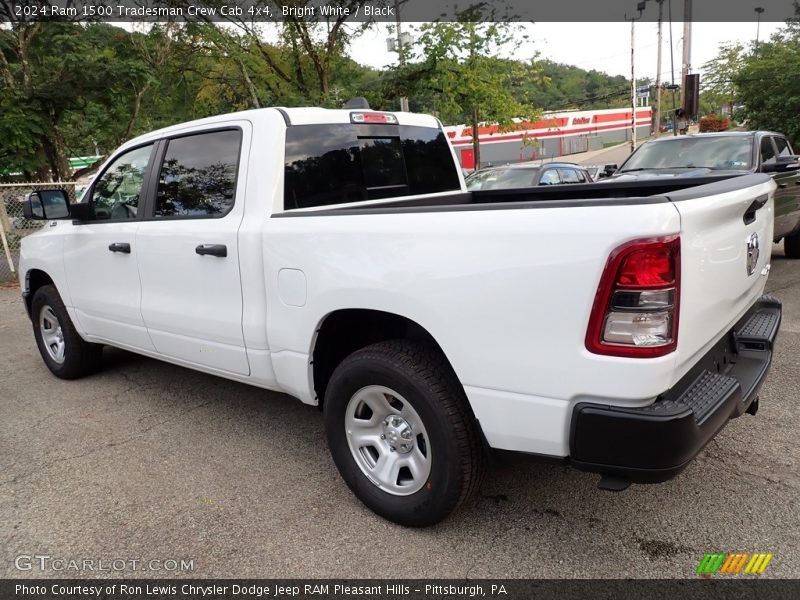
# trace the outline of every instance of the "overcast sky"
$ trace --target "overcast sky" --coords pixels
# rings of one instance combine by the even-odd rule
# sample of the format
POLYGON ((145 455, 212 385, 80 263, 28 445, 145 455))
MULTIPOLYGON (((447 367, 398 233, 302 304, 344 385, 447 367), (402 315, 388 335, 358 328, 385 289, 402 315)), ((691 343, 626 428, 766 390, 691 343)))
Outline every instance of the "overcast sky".
MULTIPOLYGON (((542 58, 617 75, 630 76, 630 23, 539 23, 525 25, 531 40, 515 56, 521 59, 530 58, 537 50, 542 58)), ((729 41, 739 41, 746 44, 755 41, 757 24, 747 23, 692 23, 691 63, 693 72, 701 72, 702 64, 716 56, 719 44, 729 41)), ((374 67, 383 67, 397 61, 397 54, 386 49, 386 38, 390 35, 386 25, 377 25, 351 44, 351 56, 355 61, 374 67)), ((636 77, 650 77, 655 79, 657 48, 657 24, 653 22, 639 22, 635 24, 636 50, 636 77)), ((680 80, 682 48, 683 24, 676 22, 672 25, 673 51, 676 80, 680 80)), ((670 62, 669 23, 663 24, 662 79, 667 82, 670 77, 670 62)), ((759 39, 764 40, 781 27, 783 23, 761 22, 759 39)), ((408 29, 414 24, 403 24, 408 29)))

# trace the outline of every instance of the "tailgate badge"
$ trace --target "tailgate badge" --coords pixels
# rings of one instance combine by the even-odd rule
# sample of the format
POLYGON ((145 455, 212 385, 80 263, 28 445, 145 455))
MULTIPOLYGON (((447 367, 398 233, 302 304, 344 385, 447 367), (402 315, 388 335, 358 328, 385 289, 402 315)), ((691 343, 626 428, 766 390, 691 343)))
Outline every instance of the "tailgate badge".
POLYGON ((752 233, 747 242, 747 264, 746 264, 748 276, 753 275, 757 266, 760 253, 758 236, 757 233, 752 233))

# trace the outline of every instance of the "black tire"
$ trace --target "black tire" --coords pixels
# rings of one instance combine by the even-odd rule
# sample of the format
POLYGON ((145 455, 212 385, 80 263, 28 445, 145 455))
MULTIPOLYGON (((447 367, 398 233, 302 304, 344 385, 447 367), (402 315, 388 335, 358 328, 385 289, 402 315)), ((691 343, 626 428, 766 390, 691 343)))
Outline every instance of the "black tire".
POLYGON ((786 258, 795 259, 800 258, 800 231, 784 238, 784 250, 786 258))
POLYGON ((324 403, 324 413, 328 442, 335 463, 341 475, 354 494, 368 507, 382 517, 405 526, 420 527, 434 524, 445 518, 468 499, 478 487, 485 469, 486 459, 477 423, 470 409, 464 390, 452 369, 440 352, 424 344, 403 340, 394 340, 375 344, 353 353, 337 366, 327 387, 324 403), (350 449, 345 423, 348 404, 359 390, 375 385, 387 387, 399 393, 413 407, 426 430, 430 446, 430 472, 422 488, 409 495, 395 495, 384 490, 366 476, 350 449))
POLYGON ((39 351, 45 363, 52 373, 61 379, 75 379, 99 370, 102 360, 102 345, 89 343, 83 340, 77 332, 57 291, 53 285, 46 285, 39 288, 35 293, 32 300, 32 317, 34 334, 39 351), (57 320, 63 339, 63 361, 59 362, 52 356, 42 330, 42 313, 49 308, 57 320))

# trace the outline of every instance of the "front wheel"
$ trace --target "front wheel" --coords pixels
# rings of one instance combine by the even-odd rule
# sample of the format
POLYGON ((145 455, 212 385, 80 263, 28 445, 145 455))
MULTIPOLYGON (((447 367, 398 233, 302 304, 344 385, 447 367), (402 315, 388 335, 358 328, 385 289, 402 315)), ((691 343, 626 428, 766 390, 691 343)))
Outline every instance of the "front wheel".
POLYGON ((786 258, 796 259, 800 258, 800 231, 784 238, 784 250, 786 258))
POLYGON ((403 340, 395 340, 372 345, 350 355, 334 370, 325 395, 324 412, 328 442, 338 470, 354 494, 373 511, 387 519, 406 526, 427 526, 442 520, 467 499, 479 484, 485 462, 477 426, 460 383, 441 353, 425 345, 403 340))
POLYGON ((52 373, 61 379, 74 379, 95 371, 100 366, 102 355, 102 346, 84 341, 77 332, 54 285, 44 285, 36 291, 32 300, 32 314, 34 335, 41 355, 45 363, 52 373))

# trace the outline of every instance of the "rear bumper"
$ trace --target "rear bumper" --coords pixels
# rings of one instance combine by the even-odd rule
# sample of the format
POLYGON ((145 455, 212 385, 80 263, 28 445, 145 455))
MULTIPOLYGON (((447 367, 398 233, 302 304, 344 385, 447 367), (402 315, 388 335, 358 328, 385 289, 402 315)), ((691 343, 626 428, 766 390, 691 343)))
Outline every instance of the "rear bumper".
POLYGON ((621 477, 637 483, 655 483, 665 481, 679 474, 699 452, 730 419, 757 408, 757 395, 771 365, 773 344, 779 330, 782 314, 781 301, 769 296, 762 296, 741 320, 671 389, 660 395, 652 405, 641 408, 626 408, 590 403, 578 403, 573 410, 570 435, 570 459, 573 465, 583 470, 621 477))

